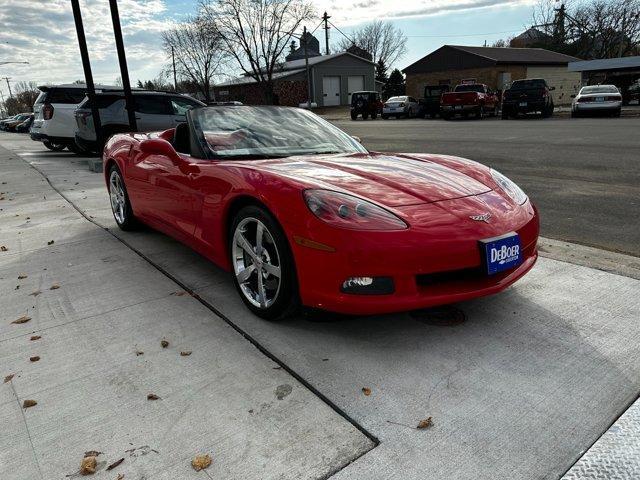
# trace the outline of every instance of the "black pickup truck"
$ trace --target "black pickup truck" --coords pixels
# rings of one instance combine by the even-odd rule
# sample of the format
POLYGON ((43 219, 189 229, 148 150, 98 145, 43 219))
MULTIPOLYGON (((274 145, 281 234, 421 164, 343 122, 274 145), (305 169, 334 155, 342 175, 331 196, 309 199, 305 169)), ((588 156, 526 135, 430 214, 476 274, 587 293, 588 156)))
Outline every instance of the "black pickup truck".
POLYGON ((504 91, 502 99, 502 119, 506 119, 514 117, 521 113, 540 112, 544 118, 549 117, 553 114, 554 108, 553 98, 550 92, 556 88, 548 86, 544 79, 523 79, 521 80, 515 80, 508 89, 504 91))

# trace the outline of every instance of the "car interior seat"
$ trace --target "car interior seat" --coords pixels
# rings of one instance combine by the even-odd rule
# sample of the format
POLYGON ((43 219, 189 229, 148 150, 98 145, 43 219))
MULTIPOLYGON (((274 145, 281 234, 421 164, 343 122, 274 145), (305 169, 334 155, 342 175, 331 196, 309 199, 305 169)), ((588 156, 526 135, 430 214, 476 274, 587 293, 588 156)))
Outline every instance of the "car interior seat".
POLYGON ((174 148, 177 152, 190 155, 191 153, 191 145, 190 141, 189 128, 187 123, 181 123, 176 126, 172 143, 174 148))

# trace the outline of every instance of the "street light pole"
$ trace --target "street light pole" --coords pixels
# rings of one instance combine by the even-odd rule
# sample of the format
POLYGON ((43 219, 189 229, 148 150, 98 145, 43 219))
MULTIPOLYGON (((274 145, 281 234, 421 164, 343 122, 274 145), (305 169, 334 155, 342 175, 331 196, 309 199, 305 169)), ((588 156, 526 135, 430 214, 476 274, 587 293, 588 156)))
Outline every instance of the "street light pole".
POLYGON ((13 97, 12 96, 12 90, 11 92, 10 82, 11 78, 9 77, 1 77, 6 80, 7 85, 9 93, 9 98, 13 97))
POLYGON ((130 127, 133 131, 137 131, 137 125, 135 113, 135 106, 130 84, 122 33, 117 2, 117 0, 109 0, 110 7, 113 26, 116 46, 121 74, 123 88, 130 127))
POLYGON ((312 99, 311 78, 310 74, 308 54, 307 43, 308 42, 306 25, 303 29, 303 34, 301 40, 303 44, 304 49, 305 65, 307 80, 307 90, 308 100, 307 104, 309 109, 311 109, 312 99))
POLYGON ((92 115, 96 137, 96 142, 98 146, 102 145, 102 141, 103 135, 99 113, 96 102, 95 88, 91 68, 80 8, 79 0, 71 0, 71 3, 80 52, 87 89, 87 93, 91 107, 92 115))
POLYGON ((171 49, 172 57, 173 71, 174 85, 174 89, 177 93, 177 77, 176 72, 175 55, 174 48, 172 45, 171 49))

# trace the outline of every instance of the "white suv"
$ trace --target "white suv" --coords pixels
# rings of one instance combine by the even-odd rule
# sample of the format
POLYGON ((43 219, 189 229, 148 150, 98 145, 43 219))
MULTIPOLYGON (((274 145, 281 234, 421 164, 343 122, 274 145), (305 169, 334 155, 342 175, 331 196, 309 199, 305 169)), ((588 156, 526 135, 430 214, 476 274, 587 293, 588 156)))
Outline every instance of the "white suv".
POLYGON ((52 150, 62 150, 66 147, 75 152, 78 151, 74 140, 76 124, 74 113, 76 109, 86 96, 86 84, 69 84, 65 85, 42 86, 38 87, 41 92, 34 104, 33 109, 35 116, 30 131, 31 140, 40 141, 48 148, 52 150))
MULTIPOLYGON (((186 121, 186 112, 190 109, 206 105, 186 95, 170 92, 133 90, 137 130, 141 132, 158 131, 173 128, 177 125, 186 121)), ((102 130, 102 141, 105 142, 112 134, 130 131, 123 90, 110 91, 105 89, 102 93, 96 94, 96 103, 99 113, 102 130)), ((75 135, 75 141, 79 148, 85 151, 100 153, 103 146, 97 144, 92 114, 91 105, 87 97, 77 109, 75 115, 77 125, 75 135)))

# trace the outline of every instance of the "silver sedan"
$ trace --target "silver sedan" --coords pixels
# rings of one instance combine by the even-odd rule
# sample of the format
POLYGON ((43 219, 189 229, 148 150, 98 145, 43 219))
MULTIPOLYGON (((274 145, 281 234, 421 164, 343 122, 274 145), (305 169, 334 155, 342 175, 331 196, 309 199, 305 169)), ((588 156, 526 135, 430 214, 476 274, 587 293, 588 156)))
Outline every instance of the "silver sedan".
POLYGON ((586 86, 582 88, 577 95, 573 95, 572 110, 572 117, 575 117, 587 114, 603 113, 615 116, 620 116, 622 104, 622 96, 616 85, 595 85, 593 86, 586 86))
POLYGON ((383 106, 382 118, 386 119, 391 116, 395 116, 398 118, 402 116, 409 118, 416 116, 419 109, 419 104, 417 100, 412 97, 406 96, 396 96, 388 99, 383 106))

